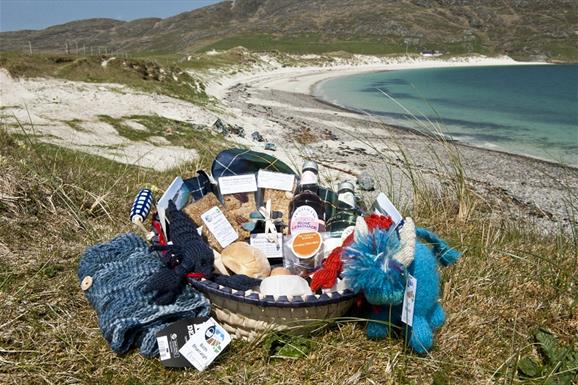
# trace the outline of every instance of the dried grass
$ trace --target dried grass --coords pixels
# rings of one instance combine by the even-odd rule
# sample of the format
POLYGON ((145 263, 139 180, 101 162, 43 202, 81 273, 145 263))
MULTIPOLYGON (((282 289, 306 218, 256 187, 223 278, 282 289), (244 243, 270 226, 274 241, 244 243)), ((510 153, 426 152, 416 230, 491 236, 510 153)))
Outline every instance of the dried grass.
MULTIPOLYGON (((443 270, 443 303, 448 315, 448 321, 437 335, 435 349, 427 356, 418 356, 408 351, 399 340, 372 341, 365 338, 363 321, 340 322, 311 337, 312 350, 306 358, 298 360, 277 360, 269 358, 260 345, 235 341, 207 372, 165 370, 158 360, 145 359, 135 352, 119 357, 110 351, 98 330, 96 315, 82 294, 75 272, 79 257, 85 247, 131 229, 125 216, 135 193, 146 181, 161 186, 170 184, 175 172, 160 173, 124 166, 105 160, 48 145, 37 144, 0 132, 0 149, 3 176, 0 185, 0 383, 53 384, 84 383, 113 384, 197 383, 244 384, 519 384, 523 382, 516 374, 516 363, 521 355, 535 351, 531 335, 539 327, 547 327, 566 343, 577 344, 578 318, 576 313, 578 252, 576 238, 565 234, 541 235, 522 223, 486 214, 493 204, 468 193, 467 182, 456 180, 434 193, 427 188, 408 158, 406 164, 408 176, 414 181, 416 204, 413 210, 417 222, 435 230, 466 253, 455 267, 443 270)), ((181 174, 196 170, 200 165, 179 170, 181 174)))

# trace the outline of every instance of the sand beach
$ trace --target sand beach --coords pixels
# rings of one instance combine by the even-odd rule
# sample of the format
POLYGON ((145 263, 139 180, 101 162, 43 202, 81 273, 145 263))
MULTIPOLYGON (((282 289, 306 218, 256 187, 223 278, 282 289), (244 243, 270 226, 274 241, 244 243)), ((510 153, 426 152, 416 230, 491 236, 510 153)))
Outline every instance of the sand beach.
MULTIPOLYGON (((196 152, 170 143, 162 138, 152 137, 144 141, 132 141, 122 136, 99 116, 119 118, 135 115, 155 115, 199 125, 211 126, 217 118, 245 129, 245 138, 234 136, 229 138, 241 145, 263 152, 264 143, 251 141, 251 133, 258 130, 268 142, 277 144, 277 152, 271 153, 299 169, 304 158, 318 160, 324 171, 325 183, 336 186, 339 181, 347 179, 354 180, 361 172, 367 172, 376 180, 376 191, 367 193, 369 201, 380 190, 395 198, 401 207, 411 209, 413 198, 408 166, 433 186, 445 183, 452 169, 451 159, 457 149, 469 183, 477 194, 501 210, 490 215, 507 215, 533 222, 545 230, 568 228, 572 220, 568 208, 578 187, 578 169, 526 157, 478 148, 459 143, 445 144, 403 128, 386 125, 376 117, 346 110, 317 99, 314 94, 316 84, 327 79, 365 72, 421 68, 537 64, 517 62, 508 57, 491 58, 480 56, 441 60, 437 58, 380 57, 357 55, 313 66, 303 65, 286 66, 267 54, 260 54, 258 63, 248 68, 211 70, 207 72, 190 72, 205 81, 207 93, 214 103, 210 108, 162 95, 145 93, 118 84, 88 83, 49 78, 14 79, 5 70, 0 70, 0 100, 9 129, 20 134, 22 129, 13 123, 17 119, 24 124, 24 128, 40 140, 101 156, 120 162, 163 170, 167 170, 197 158, 196 152), (73 119, 77 127, 70 124, 73 119)), ((138 122, 126 120, 126 124, 138 130, 138 122)), ((301 56, 300 60, 312 58, 301 56)))
MULTIPOLYGON (((257 128, 267 139, 278 144, 277 155, 298 165, 304 156, 316 160, 327 169, 327 182, 334 184, 343 179, 353 179, 365 170, 376 179, 376 189, 397 196, 402 206, 410 207, 412 201, 411 182, 407 176, 406 156, 411 159, 412 168, 419 171, 427 182, 433 184, 440 183, 440 175, 447 175, 452 163, 449 159, 453 150, 448 153, 448 145, 417 134, 405 128, 386 125, 376 117, 345 110, 317 99, 314 95, 316 84, 330 78, 355 74, 363 72, 421 68, 496 65, 512 65, 535 64, 517 62, 507 57, 495 58, 477 57, 457 60, 400 59, 378 63, 361 63, 325 68, 284 68, 226 77, 209 85, 208 92, 219 100, 226 109, 247 126, 257 128)), ((529 221, 548 231, 569 226, 572 220, 568 212, 569 200, 578 189, 578 169, 527 157, 474 147, 461 143, 450 143, 449 147, 457 149, 469 182, 477 194, 501 209, 491 215, 509 215, 529 221)))

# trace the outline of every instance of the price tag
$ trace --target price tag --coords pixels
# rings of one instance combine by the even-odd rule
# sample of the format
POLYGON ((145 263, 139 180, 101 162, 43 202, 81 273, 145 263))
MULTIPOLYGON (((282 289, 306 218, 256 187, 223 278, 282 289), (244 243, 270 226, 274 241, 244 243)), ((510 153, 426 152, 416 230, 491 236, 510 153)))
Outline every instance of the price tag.
POLYGON ((401 320, 409 326, 413 326, 413 316, 414 312, 415 296, 417 284, 417 280, 412 276, 408 274, 405 291, 403 303, 401 320))

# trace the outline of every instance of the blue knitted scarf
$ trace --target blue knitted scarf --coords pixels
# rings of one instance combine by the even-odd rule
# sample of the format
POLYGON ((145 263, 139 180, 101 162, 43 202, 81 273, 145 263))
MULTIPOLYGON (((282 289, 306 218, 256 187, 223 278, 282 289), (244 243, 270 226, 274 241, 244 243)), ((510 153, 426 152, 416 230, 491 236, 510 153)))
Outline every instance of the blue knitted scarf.
POLYGON ((97 312, 101 331, 113 351, 119 354, 126 353, 133 346, 138 347, 142 355, 149 357, 158 355, 158 348, 156 342, 156 333, 177 319, 207 316, 210 310, 210 305, 207 299, 188 285, 172 304, 160 306, 153 303, 153 293, 144 293, 142 289, 156 272, 163 266, 158 257, 148 251, 148 247, 144 240, 132 233, 119 235, 111 241, 88 248, 80 260, 78 271, 78 277, 81 281, 89 275, 92 279, 92 284, 85 292, 86 297, 97 312))

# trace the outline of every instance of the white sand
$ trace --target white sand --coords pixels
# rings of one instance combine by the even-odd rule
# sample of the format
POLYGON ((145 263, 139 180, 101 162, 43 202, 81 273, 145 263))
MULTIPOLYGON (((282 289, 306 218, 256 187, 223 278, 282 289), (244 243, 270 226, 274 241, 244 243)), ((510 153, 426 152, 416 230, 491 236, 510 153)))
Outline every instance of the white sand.
POLYGON ((355 55, 351 60, 344 63, 338 62, 332 65, 312 67, 285 67, 273 65, 265 68, 261 67, 252 71, 242 72, 233 76, 228 76, 209 83, 206 91, 209 95, 222 99, 233 86, 240 84, 249 84, 253 87, 259 87, 263 89, 272 89, 295 93, 311 94, 313 85, 320 81, 335 77, 350 75, 366 72, 393 70, 452 67, 511 65, 532 65, 545 63, 527 62, 518 62, 506 56, 493 58, 483 57, 475 57, 457 58, 449 60, 439 60, 435 58, 383 58, 360 55, 355 55))
MULTIPOLYGON (((133 115, 157 115, 177 120, 209 125, 216 120, 215 114, 202 108, 180 100, 160 95, 148 94, 115 84, 98 84, 52 79, 14 79, 4 70, 0 68, 0 105, 3 109, 2 115, 11 130, 22 133, 16 122, 17 119, 29 134, 37 135, 39 140, 75 149, 124 163, 162 170, 169 169, 196 158, 198 154, 193 150, 171 145, 154 137, 146 141, 132 141, 119 135, 115 128, 99 120, 98 115, 106 115, 116 118, 133 115), (66 121, 79 120, 80 130, 74 130, 66 121)), ((127 119, 126 123, 132 128, 138 130, 147 130, 143 125, 127 119)))

